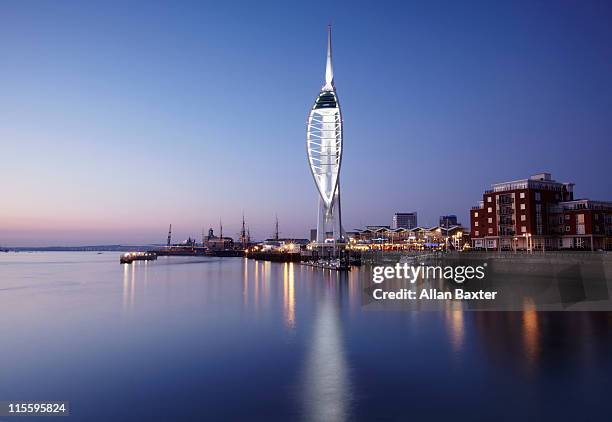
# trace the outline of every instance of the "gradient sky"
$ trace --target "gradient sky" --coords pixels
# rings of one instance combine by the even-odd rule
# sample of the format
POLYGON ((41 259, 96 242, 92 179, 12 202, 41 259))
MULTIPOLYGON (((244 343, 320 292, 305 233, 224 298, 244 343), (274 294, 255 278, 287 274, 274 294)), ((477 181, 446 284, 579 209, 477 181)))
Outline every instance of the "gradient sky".
POLYGON ((307 114, 324 80, 326 24, 333 22, 335 79, 345 121, 342 191, 344 227, 348 230, 368 224, 390 224, 393 211, 418 211, 420 225, 435 224, 440 214, 455 213, 466 224, 469 210, 491 183, 522 178, 539 171, 550 171, 556 180, 576 182, 576 196, 612 201, 612 2, 563 1, 529 2, 360 2, 162 2, 2 1, 0 11, 0 245, 41 245, 164 242, 169 222, 173 224, 176 241, 201 232, 202 227, 217 226, 221 215, 227 235, 237 235, 243 209, 254 236, 260 239, 272 234, 275 212, 279 217, 282 236, 308 237, 307 229, 316 226, 317 193, 307 166, 305 136, 307 114))

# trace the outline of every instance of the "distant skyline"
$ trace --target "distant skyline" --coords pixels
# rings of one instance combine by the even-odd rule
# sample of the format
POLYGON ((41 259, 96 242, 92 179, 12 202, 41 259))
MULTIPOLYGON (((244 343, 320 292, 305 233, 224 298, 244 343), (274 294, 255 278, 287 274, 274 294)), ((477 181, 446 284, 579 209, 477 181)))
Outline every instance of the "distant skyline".
POLYGON ((275 214, 279 216, 281 236, 306 238, 317 223, 316 195, 305 154, 306 120, 314 97, 325 80, 326 28, 330 21, 334 29, 334 78, 343 110, 342 215, 345 230, 380 224, 390 225, 393 212, 418 212, 420 225, 436 225, 440 215, 454 214, 467 226, 469 210, 492 183, 523 178, 546 170, 558 181, 576 183, 576 197, 612 201, 609 164, 612 150, 612 3, 604 1, 496 2, 328 2, 325 13, 308 3, 268 2, 149 2, 5 1, 0 6, 0 49, 2 56, 0 111, 0 245, 23 246, 140 243, 164 243, 170 222, 177 242, 223 222, 224 233, 237 238, 243 211, 254 238, 262 239, 273 234, 275 214))

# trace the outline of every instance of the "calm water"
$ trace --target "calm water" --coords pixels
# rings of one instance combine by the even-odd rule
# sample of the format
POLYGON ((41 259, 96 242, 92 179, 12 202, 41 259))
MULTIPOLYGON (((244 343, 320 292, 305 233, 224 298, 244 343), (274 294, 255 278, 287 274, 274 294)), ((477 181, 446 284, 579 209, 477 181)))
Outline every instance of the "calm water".
POLYGON ((434 419, 509 420, 577 420, 596 419, 609 420, 609 393, 612 389, 612 313, 465 312, 455 311, 427 312, 372 311, 362 309, 360 270, 344 275, 295 265, 248 261, 238 258, 161 258, 155 262, 119 265, 117 253, 0 253, 0 400, 70 400, 73 420, 95 421, 178 420, 430 420, 434 419))

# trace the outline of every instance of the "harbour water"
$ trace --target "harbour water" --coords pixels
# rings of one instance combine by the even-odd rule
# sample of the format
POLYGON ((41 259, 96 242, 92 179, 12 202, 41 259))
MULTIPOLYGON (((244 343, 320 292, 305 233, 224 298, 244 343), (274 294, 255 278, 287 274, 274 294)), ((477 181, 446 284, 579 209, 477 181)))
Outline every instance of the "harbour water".
POLYGON ((493 420, 587 420, 608 418, 607 394, 612 388, 612 312, 589 312, 466 312, 450 309, 429 312, 372 310, 362 304, 363 268, 346 273, 313 268, 293 263, 260 262, 241 258, 169 257, 120 265, 115 252, 0 253, 0 358, 0 401, 68 400, 72 420, 94 421, 247 420, 427 420, 450 419, 493 420))

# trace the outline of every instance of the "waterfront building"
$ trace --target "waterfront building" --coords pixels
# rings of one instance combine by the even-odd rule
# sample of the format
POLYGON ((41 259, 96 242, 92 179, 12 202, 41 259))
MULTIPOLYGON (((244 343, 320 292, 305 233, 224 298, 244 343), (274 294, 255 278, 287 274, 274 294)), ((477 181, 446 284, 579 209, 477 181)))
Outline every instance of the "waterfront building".
POLYGON ((579 199, 577 200, 560 202, 558 207, 553 209, 552 222, 556 232, 561 234, 559 241, 559 247, 565 249, 599 249, 612 250, 612 201, 594 201, 587 199, 579 199))
POLYGON ((472 246, 479 249, 506 250, 607 249, 611 249, 612 223, 612 202, 594 201, 586 199, 574 200, 574 184, 557 182, 547 173, 540 173, 524 179, 493 184, 491 189, 485 191, 479 205, 471 209, 470 218, 472 246))
POLYGON ((234 240, 230 237, 222 236, 222 232, 220 232, 220 236, 216 236, 213 229, 209 227, 208 236, 206 236, 204 247, 211 251, 219 251, 233 249, 234 245, 234 240))
POLYGON ((383 229, 391 229, 391 226, 387 225, 369 225, 365 227, 367 228, 365 229, 370 230, 377 230, 382 228, 383 229))
POLYGON ((361 249, 406 250, 441 249, 450 248, 463 249, 466 244, 469 245, 469 235, 461 225, 446 227, 437 226, 429 227, 415 227, 410 229, 402 228, 393 229, 388 226, 368 226, 364 229, 355 231, 348 235, 349 242, 354 248, 361 249))
POLYGON ((319 206, 316 243, 335 242, 344 242, 344 236, 341 218, 340 185, 340 173, 343 143, 343 126, 340 106, 334 83, 332 60, 331 25, 328 29, 327 56, 325 78, 325 82, 310 111, 307 126, 307 155, 310 169, 319 194, 319 206))
POLYGON ((402 228, 406 229, 410 229, 414 228, 418 226, 417 215, 416 211, 409 213, 395 213, 392 218, 391 228, 396 229, 402 228))

